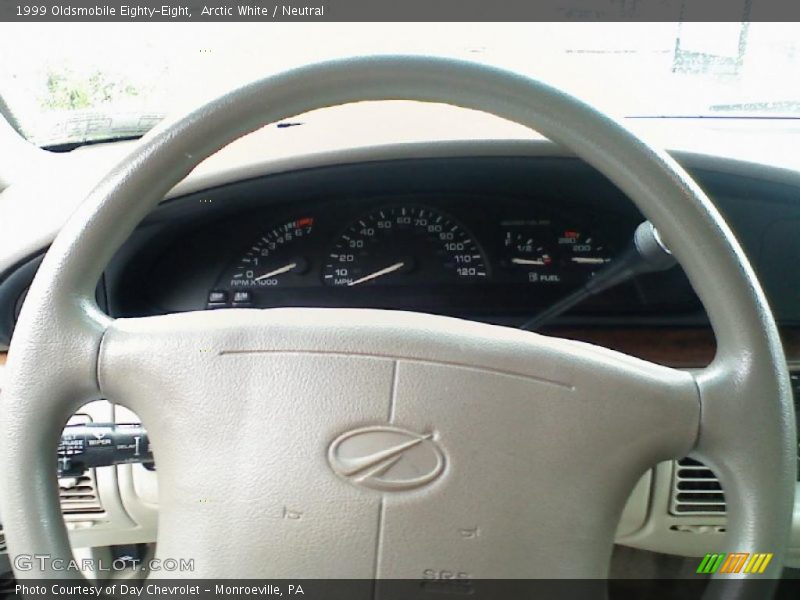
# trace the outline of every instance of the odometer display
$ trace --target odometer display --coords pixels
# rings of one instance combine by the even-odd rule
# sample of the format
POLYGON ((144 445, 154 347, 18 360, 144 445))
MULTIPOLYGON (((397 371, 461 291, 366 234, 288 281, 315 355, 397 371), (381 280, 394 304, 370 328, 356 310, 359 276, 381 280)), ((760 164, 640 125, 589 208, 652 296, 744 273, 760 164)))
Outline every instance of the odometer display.
POLYGON ((420 206, 395 206, 376 210, 362 217, 348 227, 335 242, 325 259, 322 275, 325 285, 347 287, 367 285, 390 285, 468 283, 483 280, 489 276, 488 263, 482 250, 471 234, 462 226, 441 212, 420 206))

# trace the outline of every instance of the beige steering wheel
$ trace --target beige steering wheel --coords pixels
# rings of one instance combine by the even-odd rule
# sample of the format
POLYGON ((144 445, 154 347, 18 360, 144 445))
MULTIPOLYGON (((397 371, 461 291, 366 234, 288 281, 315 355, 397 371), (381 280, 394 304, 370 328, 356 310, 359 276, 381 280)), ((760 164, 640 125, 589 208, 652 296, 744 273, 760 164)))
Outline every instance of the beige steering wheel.
MULTIPOLYGON (((775 553, 765 577, 778 577, 790 529, 795 477, 795 431, 788 375, 776 326, 753 270, 719 212, 677 164, 589 106, 540 82, 497 69, 451 60, 415 57, 381 57, 337 61, 301 68, 245 86, 204 106, 150 139, 107 175, 58 235, 36 275, 11 343, 0 433, 5 476, 0 495, 10 554, 71 555, 56 492, 56 444, 67 417, 84 402, 103 397, 140 414, 154 444, 159 480, 158 557, 195 559, 194 577, 275 577, 421 578, 428 568, 446 568, 480 578, 541 577, 604 578, 607 574, 617 521, 633 484, 653 464, 694 452, 716 470, 727 494, 730 550, 775 553), (237 138, 264 125, 314 109, 358 101, 393 99, 439 102, 485 111, 533 128, 566 147, 611 179, 658 229, 687 274, 708 312, 719 346, 713 364, 695 374, 671 369, 590 345, 449 318, 396 311, 325 309, 226 310, 115 320, 101 313, 93 299, 97 280, 110 259, 140 221, 199 162, 237 138), (460 530, 477 527, 482 535, 466 540, 460 530)), ((48 570, 16 573, 18 577, 62 577, 68 574, 48 570)))

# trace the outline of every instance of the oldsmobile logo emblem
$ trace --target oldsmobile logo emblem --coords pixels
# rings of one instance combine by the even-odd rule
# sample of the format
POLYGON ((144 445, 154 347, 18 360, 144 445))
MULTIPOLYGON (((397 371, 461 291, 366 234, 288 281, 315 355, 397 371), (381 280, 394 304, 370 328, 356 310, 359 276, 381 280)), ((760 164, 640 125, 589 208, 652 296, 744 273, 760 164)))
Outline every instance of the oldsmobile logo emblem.
POLYGON ((443 472, 445 464, 444 454, 430 433, 421 434, 389 426, 374 426, 352 430, 336 438, 329 447, 328 457, 332 470, 356 485, 383 491, 399 491, 417 488, 433 481, 443 472))

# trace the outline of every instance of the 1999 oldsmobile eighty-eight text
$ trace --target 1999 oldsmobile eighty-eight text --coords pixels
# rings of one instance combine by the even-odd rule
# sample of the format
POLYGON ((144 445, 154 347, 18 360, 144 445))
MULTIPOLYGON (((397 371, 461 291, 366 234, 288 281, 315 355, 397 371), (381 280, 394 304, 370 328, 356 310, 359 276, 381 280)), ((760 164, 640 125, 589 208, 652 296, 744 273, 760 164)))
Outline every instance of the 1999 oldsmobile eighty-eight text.
POLYGON ((204 5, 199 14, 193 14, 187 5, 166 5, 156 6, 132 4, 81 6, 74 6, 67 4, 44 5, 40 4, 16 4, 16 16, 34 19, 47 17, 76 18, 121 18, 135 20, 139 19, 148 20, 182 19, 197 17, 206 20, 220 20, 240 18, 289 19, 299 17, 325 17, 325 5, 313 6, 242 4, 204 5))

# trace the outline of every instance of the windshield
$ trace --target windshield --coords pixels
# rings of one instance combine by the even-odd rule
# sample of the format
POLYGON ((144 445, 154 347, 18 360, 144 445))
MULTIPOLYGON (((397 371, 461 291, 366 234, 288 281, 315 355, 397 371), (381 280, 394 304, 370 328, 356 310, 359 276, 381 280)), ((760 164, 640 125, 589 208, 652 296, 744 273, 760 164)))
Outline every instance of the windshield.
POLYGON ((438 55, 484 62, 536 77, 575 94, 618 117, 735 117, 800 118, 800 23, 532 23, 504 24, 472 23, 363 23, 359 24, 259 23, 73 23, 0 25, 0 105, 23 134, 38 145, 47 146, 141 136, 166 116, 181 113, 234 87, 266 75, 311 62, 346 56, 393 53, 438 55))

